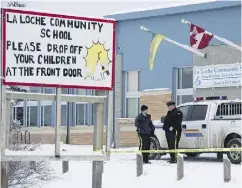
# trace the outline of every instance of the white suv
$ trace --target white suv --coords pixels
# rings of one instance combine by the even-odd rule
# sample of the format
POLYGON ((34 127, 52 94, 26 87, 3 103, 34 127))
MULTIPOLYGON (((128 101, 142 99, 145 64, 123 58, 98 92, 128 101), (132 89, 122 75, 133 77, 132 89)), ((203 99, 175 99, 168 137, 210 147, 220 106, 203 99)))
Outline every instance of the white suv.
MULTIPOLYGON (((208 97, 204 99, 200 97, 193 102, 185 103, 177 107, 183 112, 182 130, 182 134, 179 145, 179 149, 195 149, 218 148, 230 148, 234 147, 241 148, 241 110, 242 112, 241 100, 226 100, 226 97, 208 97)), ((167 143, 164 132, 162 128, 162 116, 161 121, 153 121, 156 128, 155 134, 156 136, 152 138, 151 145, 151 149, 167 149, 167 143)), ((228 157, 232 163, 237 164, 241 163, 241 152, 227 152, 228 157)), ((152 159, 157 159, 165 153, 160 154, 151 154, 150 157, 152 159)), ((199 155, 199 153, 186 153, 187 156, 191 157, 195 157, 199 155)), ((221 159, 223 154, 222 152, 217 153, 217 157, 221 159)))

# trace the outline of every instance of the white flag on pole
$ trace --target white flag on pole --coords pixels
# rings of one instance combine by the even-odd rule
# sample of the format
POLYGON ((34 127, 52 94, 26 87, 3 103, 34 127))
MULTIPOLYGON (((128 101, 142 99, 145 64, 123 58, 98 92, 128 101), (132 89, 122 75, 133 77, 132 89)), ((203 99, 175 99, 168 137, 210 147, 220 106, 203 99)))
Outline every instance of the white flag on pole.
MULTIPOLYGON (((189 51, 201 57, 206 57, 206 54, 199 51, 198 50, 186 45, 180 43, 166 37, 162 35, 163 36, 163 40, 164 40, 173 44, 189 51)), ((154 34, 156 35, 159 33, 155 33, 151 31, 147 28, 143 26, 140 26, 140 29, 146 32, 149 32, 153 34, 154 36, 154 34)))

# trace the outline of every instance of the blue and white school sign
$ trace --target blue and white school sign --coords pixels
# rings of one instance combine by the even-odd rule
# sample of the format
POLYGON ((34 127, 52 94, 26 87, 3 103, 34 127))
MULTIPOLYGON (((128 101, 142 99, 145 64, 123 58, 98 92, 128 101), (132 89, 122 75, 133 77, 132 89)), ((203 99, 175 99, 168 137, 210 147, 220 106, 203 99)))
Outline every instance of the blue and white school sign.
POLYGON ((241 86, 242 82, 241 83, 242 73, 242 65, 241 63, 238 63, 234 64, 224 64, 209 66, 197 66, 193 68, 193 87, 194 89, 199 88, 205 88, 222 87, 241 86))

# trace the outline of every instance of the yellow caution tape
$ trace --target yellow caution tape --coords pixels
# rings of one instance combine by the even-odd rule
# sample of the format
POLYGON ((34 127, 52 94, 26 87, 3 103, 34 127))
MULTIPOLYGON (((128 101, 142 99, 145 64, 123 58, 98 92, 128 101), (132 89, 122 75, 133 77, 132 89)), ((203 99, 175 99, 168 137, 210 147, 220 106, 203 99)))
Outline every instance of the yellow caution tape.
MULTIPOLYGON (((113 150, 109 152, 102 151, 102 153, 107 154, 124 154, 141 153, 205 153, 209 152, 213 153, 220 152, 242 152, 242 147, 238 148, 219 148, 201 149, 181 149, 171 150, 167 149, 161 150, 113 150)), ((100 152, 100 151, 101 150, 97 151, 100 152)))

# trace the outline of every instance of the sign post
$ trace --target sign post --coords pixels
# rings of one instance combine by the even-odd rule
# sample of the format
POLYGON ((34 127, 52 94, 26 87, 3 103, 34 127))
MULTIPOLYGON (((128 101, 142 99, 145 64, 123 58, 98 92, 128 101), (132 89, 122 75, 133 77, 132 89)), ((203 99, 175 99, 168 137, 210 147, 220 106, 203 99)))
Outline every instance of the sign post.
POLYGON ((61 118, 61 88, 57 88, 56 91, 56 117, 55 134, 55 156, 58 157, 60 156, 60 134, 61 118))
POLYGON ((109 91, 108 96, 108 122, 106 128, 106 151, 109 155, 111 148, 112 137, 113 123, 113 104, 112 106, 113 102, 113 91, 109 91))
MULTIPOLYGON (((94 128, 94 137, 97 139, 94 139, 93 148, 94 151, 99 151, 103 149, 103 128, 104 130, 103 124, 104 120, 103 116, 104 112, 104 104, 96 104, 96 124, 94 128)), ((102 179, 103 165, 103 161, 93 161, 92 165, 93 173, 92 188, 101 188, 102 186, 102 179)))
MULTIPOLYGON (((6 111, 7 109, 6 91, 6 87, 4 86, 2 86, 2 94, 1 103, 2 107, 1 114, 1 122, 2 122, 0 131, 1 133, 1 159, 5 152, 5 149, 7 149, 7 136, 8 138, 7 131, 6 117, 7 113, 6 111)), ((7 188, 8 186, 8 171, 7 166, 8 168, 8 163, 5 161, 1 161, 1 188, 7 188)))

